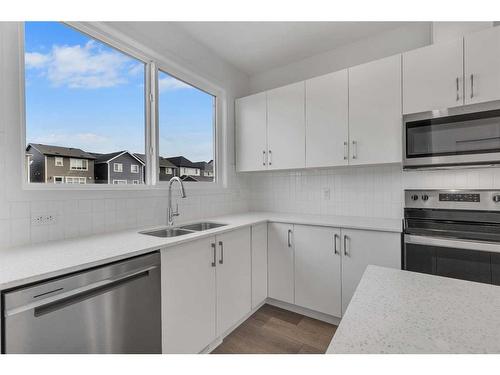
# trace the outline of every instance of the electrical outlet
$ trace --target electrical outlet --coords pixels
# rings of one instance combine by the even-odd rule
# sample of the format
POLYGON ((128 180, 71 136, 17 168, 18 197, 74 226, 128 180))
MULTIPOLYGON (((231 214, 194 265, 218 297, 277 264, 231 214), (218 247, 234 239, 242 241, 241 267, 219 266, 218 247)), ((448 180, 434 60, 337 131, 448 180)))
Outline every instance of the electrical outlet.
POLYGON ((51 225, 56 223, 56 216, 51 214, 47 214, 49 215, 40 215, 32 216, 31 220, 31 224, 34 225, 51 225))
POLYGON ((323 193, 323 200, 330 200, 330 188, 326 187, 325 188, 324 187, 322 191, 323 193))

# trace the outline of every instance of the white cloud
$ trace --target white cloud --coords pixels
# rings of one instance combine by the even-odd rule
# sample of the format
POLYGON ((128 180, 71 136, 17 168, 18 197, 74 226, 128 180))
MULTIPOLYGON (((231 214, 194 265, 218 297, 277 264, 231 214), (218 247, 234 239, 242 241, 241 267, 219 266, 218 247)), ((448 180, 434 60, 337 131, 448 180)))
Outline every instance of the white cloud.
POLYGON ((54 45, 49 53, 43 54, 36 52, 28 52, 25 56, 27 69, 34 68, 42 70, 47 79, 56 87, 65 86, 71 88, 80 88, 91 89, 107 87, 113 87, 127 82, 123 70, 130 64, 132 60, 121 53, 100 48, 92 40, 83 45, 62 46, 54 45))
POLYGON ((179 80, 169 76, 162 78, 159 79, 159 92, 170 91, 181 89, 192 89, 193 87, 179 80))
POLYGON ((106 147, 111 140, 105 136, 90 132, 81 133, 77 133, 51 132, 38 137, 34 137, 28 142, 53 145, 65 147, 73 147, 80 148, 84 150, 100 148, 106 149, 106 147))
POLYGON ((28 69, 35 68, 40 68, 45 66, 49 60, 49 56, 36 52, 27 52, 25 55, 25 62, 26 66, 28 69))

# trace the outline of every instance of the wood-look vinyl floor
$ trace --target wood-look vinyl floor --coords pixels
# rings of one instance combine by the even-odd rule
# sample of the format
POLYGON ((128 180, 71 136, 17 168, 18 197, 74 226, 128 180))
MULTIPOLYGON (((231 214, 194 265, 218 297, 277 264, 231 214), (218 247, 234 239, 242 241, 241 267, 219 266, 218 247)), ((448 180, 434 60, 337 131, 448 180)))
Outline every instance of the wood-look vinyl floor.
POLYGON ((325 352, 336 330, 337 326, 266 304, 257 311, 230 334, 224 340, 212 353, 217 354, 319 354, 325 352))

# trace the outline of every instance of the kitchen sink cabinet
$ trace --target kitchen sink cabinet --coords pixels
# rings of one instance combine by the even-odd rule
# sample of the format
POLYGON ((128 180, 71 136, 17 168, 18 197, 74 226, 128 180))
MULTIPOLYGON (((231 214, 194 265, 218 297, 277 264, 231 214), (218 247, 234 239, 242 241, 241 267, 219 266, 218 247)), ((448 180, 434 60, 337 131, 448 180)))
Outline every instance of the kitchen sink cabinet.
POLYGON ((217 312, 217 334, 221 335, 233 326, 251 310, 251 248, 250 227, 244 228, 224 233, 216 236, 216 242, 218 254, 216 268, 217 312))
POLYGON ((216 268, 213 264, 215 238, 211 237, 188 242, 162 251, 161 256, 162 270, 161 274, 162 282, 162 347, 163 353, 199 353, 216 338, 216 268))

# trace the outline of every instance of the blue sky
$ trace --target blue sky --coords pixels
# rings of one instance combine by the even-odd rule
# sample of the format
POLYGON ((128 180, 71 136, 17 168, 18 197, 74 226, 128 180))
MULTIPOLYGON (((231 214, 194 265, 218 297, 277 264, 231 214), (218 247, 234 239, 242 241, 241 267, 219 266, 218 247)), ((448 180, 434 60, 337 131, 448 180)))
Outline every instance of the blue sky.
MULTIPOLYGON (((31 142, 81 148, 93 152, 111 152, 125 149, 134 152, 144 152, 144 65, 140 62, 82 34, 65 25, 54 22, 27 22, 25 26, 26 110, 27 142, 31 142)), ((183 155, 194 161, 209 160, 213 158, 213 107, 214 97, 179 81, 163 72, 159 72, 160 95, 159 99, 160 155, 165 156, 183 155)))

